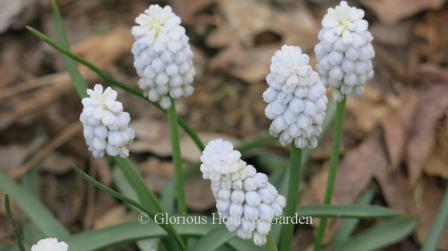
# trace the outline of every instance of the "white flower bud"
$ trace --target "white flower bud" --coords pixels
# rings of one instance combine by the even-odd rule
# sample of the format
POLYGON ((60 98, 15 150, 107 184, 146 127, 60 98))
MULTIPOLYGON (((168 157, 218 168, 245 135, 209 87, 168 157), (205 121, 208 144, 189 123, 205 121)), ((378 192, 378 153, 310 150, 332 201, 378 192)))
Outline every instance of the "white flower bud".
POLYGON ((241 217, 243 214, 243 206, 239 204, 231 204, 229 211, 230 215, 232 216, 241 217))
POLYGON ((231 199, 232 203, 238 204, 242 204, 244 201, 245 195, 243 191, 237 190, 239 191, 233 191, 231 195, 231 199))
MULTIPOLYGON (((314 148, 317 146, 317 138, 322 130, 322 119, 325 115, 328 100, 325 94, 325 88, 321 82, 317 73, 313 71, 309 63, 308 55, 302 54, 300 47, 284 45, 274 55, 271 62, 270 73, 266 79, 269 86, 264 95, 264 99, 268 104, 264 112, 268 118, 273 120, 270 126, 269 130, 272 135, 278 137, 281 144, 285 146, 294 142, 296 147, 303 148, 307 147, 314 148)), ((332 62, 338 62, 342 56, 334 53, 332 62)), ((334 74, 338 74, 342 76, 342 71, 336 69, 334 74)), ((318 50, 323 50, 322 44, 318 50)))
POLYGON ((246 178, 248 179, 244 180, 244 189, 247 191, 252 191, 257 190, 258 186, 257 187, 256 179, 254 178, 246 178))
POLYGON ((171 102, 170 98, 176 99, 182 97, 190 96, 193 92, 192 84, 195 73, 193 62, 193 53, 188 43, 189 39, 185 33, 185 29, 180 25, 181 21, 179 17, 173 13, 172 9, 168 6, 162 7, 158 5, 152 5, 135 19, 137 25, 133 26, 132 31, 135 41, 132 47, 132 52, 134 56, 134 66, 140 79, 138 84, 150 101, 159 102, 162 107, 166 109, 171 106, 171 102))
POLYGON ((245 197, 245 199, 248 205, 254 206, 257 207, 260 205, 261 201, 260 195, 256 192, 252 191, 248 191, 250 192, 246 192, 245 197))
POLYGON ((257 224, 256 228, 257 232, 261 234, 268 235, 269 231, 270 233, 271 228, 271 224, 270 222, 262 221, 258 221, 257 224))
POLYGON ((363 19, 364 15, 364 11, 354 7, 350 7, 346 1, 341 1, 339 5, 334 8, 329 8, 322 21, 322 29, 319 33, 319 38, 320 42, 316 45, 315 50, 317 61, 317 67, 324 84, 336 88, 332 96, 337 100, 341 100, 346 95, 361 95, 363 91, 363 86, 365 82, 373 77, 373 70, 371 61, 375 54, 372 44, 373 37, 368 30, 368 22, 363 19))
POLYGON ((253 240, 255 244, 256 245, 261 246, 266 244, 267 240, 267 236, 263 234, 256 232, 254 232, 253 235, 253 240))
POLYGON ((278 194, 277 190, 268 181, 268 177, 264 174, 258 173, 254 167, 241 160, 241 154, 237 151, 233 149, 233 145, 229 142, 220 139, 216 139, 208 143, 201 156, 202 163, 200 169, 205 179, 210 179, 212 191, 217 201, 216 205, 219 215, 223 217, 227 217, 226 226, 228 230, 232 232, 236 231, 238 237, 244 239, 253 239, 254 243, 258 245, 264 245, 266 242, 266 236, 269 232, 271 228, 271 222, 274 216, 281 216, 285 203, 284 197, 278 194), (264 222, 259 223, 260 219, 264 222))
POLYGON ((129 153, 127 146, 135 137, 135 133, 133 129, 128 127, 130 121, 130 117, 129 113, 123 111, 123 106, 119 101, 115 101, 118 93, 109 87, 103 91, 102 85, 96 84, 93 89, 87 89, 88 97, 82 99, 82 103, 84 107, 80 116, 80 120, 84 126, 83 134, 90 151, 95 158, 101 158, 106 153, 111 156, 128 157, 129 153))
POLYGON ((63 241, 59 242, 58 241, 56 238, 46 238, 48 239, 43 239, 38 241, 36 244, 32 245, 31 250, 32 251, 68 251, 68 245, 64 242, 63 241))

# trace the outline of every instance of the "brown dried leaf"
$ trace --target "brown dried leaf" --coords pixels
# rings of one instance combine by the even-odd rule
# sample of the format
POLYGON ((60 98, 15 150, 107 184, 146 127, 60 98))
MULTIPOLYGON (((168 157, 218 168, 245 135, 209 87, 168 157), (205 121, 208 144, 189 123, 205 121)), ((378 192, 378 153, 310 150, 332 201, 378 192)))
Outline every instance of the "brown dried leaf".
POLYGON ((446 24, 448 21, 448 8, 446 7, 436 11, 427 12, 423 20, 423 22, 419 22, 416 26, 414 31, 416 43, 415 46, 416 50, 422 59, 426 62, 440 64, 444 64, 448 63, 448 57, 446 52, 448 49, 448 32, 446 28, 446 24))
POLYGON ((239 47, 232 47, 222 52, 212 59, 211 59, 209 64, 211 69, 224 69, 233 75, 249 83, 253 83, 259 81, 264 78, 269 69, 269 63, 276 50, 278 50, 278 46, 267 45, 246 49, 239 47))
POLYGON ((215 200, 211 191, 210 186, 210 182, 207 180, 205 180, 198 176, 186 180, 185 186, 189 189, 186 189, 186 202, 189 209, 199 211, 205 211, 211 208, 215 205, 215 200))
POLYGON ((374 12, 375 12, 381 21, 388 24, 393 24, 407 17, 409 17, 423 10, 430 9, 437 9, 441 7, 446 0, 360 0, 361 3, 365 5, 374 12))
POLYGON ((444 120, 443 118, 440 122, 436 132, 436 146, 428 160, 423 167, 425 172, 430 175, 436 176, 440 176, 448 180, 448 120, 446 115, 444 120))
POLYGON ((53 152, 47 157, 45 159, 42 164, 40 168, 45 171, 58 175, 64 174, 71 170, 73 165, 77 163, 78 163, 76 159, 71 156, 66 154, 62 154, 57 152, 53 152))
POLYGON ((26 157, 30 155, 40 147, 43 143, 44 139, 41 137, 36 137, 29 143, 25 145, 23 144, 13 144, 5 146, 0 146, 0 170, 13 170, 17 168, 26 158, 26 157))
POLYGON ((313 47, 317 39, 318 25, 305 6, 301 5, 292 10, 284 11, 275 10, 266 5, 254 0, 238 1, 240 0, 218 0, 217 2, 222 14, 222 19, 215 31, 208 36, 207 43, 210 47, 225 48, 217 57, 215 65, 224 70, 228 70, 233 74, 249 82, 264 79, 273 51, 272 47, 268 47, 254 48, 259 44, 274 44, 278 47, 280 43, 293 44, 299 44, 303 50, 307 50, 313 47), (244 67, 241 69, 236 69, 239 67, 244 67))
MULTIPOLYGON (((374 170, 382 166, 388 166, 387 158, 380 140, 380 133, 374 133, 356 148, 347 153, 339 164, 334 188, 333 201, 334 204, 349 204, 354 202, 359 195, 368 185, 372 177, 374 170)), ((324 169, 312 178, 310 187, 304 194, 302 202, 314 204, 315 203, 322 203, 325 191, 325 186, 328 174, 328 169, 324 169)))
POLYGON ((154 191, 158 193, 161 192, 165 183, 169 178, 173 176, 174 172, 173 166, 172 162, 164 162, 156 158, 150 158, 145 161, 139 164, 139 167, 142 172, 144 177, 147 182, 149 187, 154 191))
POLYGON ((366 86, 364 95, 357 97, 351 97, 347 102, 347 107, 348 115, 353 115, 354 119, 355 120, 353 124, 356 129, 360 129, 362 132, 367 133, 371 132, 380 122, 392 109, 396 104, 398 102, 396 98, 390 95, 380 93, 380 92, 370 87, 366 86))
POLYGON ((395 113, 392 113, 384 118, 381 123, 384 133, 384 138, 388 155, 391 165, 392 169, 396 170, 399 166, 402 159, 402 155, 404 150, 407 137, 406 128, 403 121, 401 117, 395 113))
POLYGON ((371 27, 371 31, 374 37, 375 37, 375 41, 378 41, 386 45, 399 46, 406 46, 409 42, 411 35, 411 30, 414 24, 414 23, 409 21, 405 21, 396 24, 390 25, 380 23, 376 23, 371 27))
POLYGON ((101 215, 96 217, 94 224, 94 229, 102 228, 114 225, 125 222, 126 220, 130 220, 135 219, 135 213, 131 212, 128 212, 125 207, 125 206, 120 205, 112 208, 107 212, 101 215))
POLYGON ((177 14, 181 17, 183 22, 188 24, 191 20, 198 12, 211 5, 216 0, 171 0, 171 4, 176 13, 177 14))
MULTIPOLYGON (((73 49, 73 52, 78 55, 97 66, 100 68, 105 68, 109 66, 122 56, 125 53, 129 53, 132 43, 133 39, 130 33, 128 28, 122 26, 118 26, 111 31, 107 33, 90 37, 83 41, 73 49)), ((87 70, 85 67, 81 67, 82 71, 87 70)))
MULTIPOLYGON (((171 155, 171 148, 169 131, 167 121, 153 120, 146 118, 142 118, 133 121, 130 126, 136 130, 136 139, 130 146, 130 150, 134 152, 150 152, 166 157, 171 155)), ((180 133, 180 142, 183 159, 191 162, 199 159, 201 153, 187 134, 182 131, 180 133)), ((198 133, 201 140, 206 143, 215 138, 223 138, 237 144, 238 141, 227 136, 213 133, 205 133, 198 133)))
POLYGON ((419 108, 416 114, 415 120, 407 150, 407 161, 409 169, 409 179, 411 184, 415 184, 421 174, 422 169, 425 162, 429 157, 434 145, 435 131, 438 120, 445 114, 448 107, 448 86, 445 84, 438 84, 440 85, 435 85, 424 91, 419 102, 419 108))

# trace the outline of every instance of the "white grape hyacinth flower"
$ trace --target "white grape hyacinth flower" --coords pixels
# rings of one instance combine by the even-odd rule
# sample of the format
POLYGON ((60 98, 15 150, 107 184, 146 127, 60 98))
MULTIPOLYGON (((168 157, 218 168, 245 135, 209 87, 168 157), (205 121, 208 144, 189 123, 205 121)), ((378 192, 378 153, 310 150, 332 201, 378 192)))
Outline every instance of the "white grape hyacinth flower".
POLYGON ((201 170, 204 179, 209 179, 211 182, 211 188, 216 201, 216 206, 219 216, 224 219, 227 229, 231 232, 235 232, 239 238, 246 239, 252 239, 255 244, 260 246, 266 244, 267 236, 271 230, 272 220, 276 217, 280 217, 286 204, 285 197, 279 194, 276 188, 268 182, 268 177, 262 173, 258 173, 254 167, 245 163, 241 158, 241 153, 233 148, 233 146, 230 142, 220 139, 216 139, 209 142, 205 148, 201 156, 201 170))
POLYGON ((124 158, 129 156, 129 151, 127 145, 135 138, 135 133, 133 129, 129 127, 130 117, 129 113, 123 111, 123 107, 122 103, 116 100, 117 96, 117 92, 109 87, 104 90, 102 85, 96 84, 93 89, 87 89, 88 97, 82 99, 82 103, 84 107, 80 117, 84 129, 83 134, 90 151, 95 158, 102 158, 106 152, 110 156, 119 156, 124 158))
POLYGON ((136 18, 137 25, 133 26, 132 31, 135 40, 132 47, 132 53, 134 56, 134 66, 140 78, 138 84, 150 101, 159 102, 164 109, 168 109, 171 105, 171 99, 190 96, 194 90, 192 83, 195 75, 195 71, 193 63, 193 54, 184 27, 181 26, 181 20, 172 10, 170 6, 161 7, 158 5, 152 5, 136 18))
POLYGON ((315 148, 318 144, 317 137, 322 133, 322 125, 324 120, 328 99, 326 95, 326 90, 320 79, 318 74, 313 70, 309 64, 309 57, 301 51, 300 47, 294 46, 284 45, 273 56, 270 68, 270 72, 266 78, 268 87, 263 94, 264 101, 268 104, 265 110, 266 116, 272 120, 269 130, 272 136, 278 137, 281 145, 286 146, 294 142, 295 146, 299 148, 315 148))
POLYGON ((32 251, 68 251, 69 246, 65 242, 61 241, 60 242, 55 238, 46 238, 48 239, 43 239, 38 241, 36 244, 32 245, 31 250, 32 251))
POLYGON ((315 47, 315 52, 317 60, 317 67, 320 75, 325 85, 330 86, 334 88, 333 97, 338 101, 342 100, 346 95, 362 95, 364 85, 369 79, 373 78, 374 73, 372 63, 375 53, 372 43, 373 37, 368 30, 368 22, 363 19, 365 12, 361 9, 349 6, 346 1, 341 1, 339 5, 334 8, 329 8, 322 20, 322 30, 318 33, 319 42, 315 47))

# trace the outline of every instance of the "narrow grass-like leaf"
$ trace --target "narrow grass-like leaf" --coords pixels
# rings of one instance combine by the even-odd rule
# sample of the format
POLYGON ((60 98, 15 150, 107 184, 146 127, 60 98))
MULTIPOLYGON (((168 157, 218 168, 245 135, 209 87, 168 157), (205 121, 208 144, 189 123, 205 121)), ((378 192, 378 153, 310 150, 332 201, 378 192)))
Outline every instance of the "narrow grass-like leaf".
MULTIPOLYGON (((130 205, 147 214, 151 219, 155 219, 155 214, 148 209, 137 202, 113 190, 91 177, 76 166, 73 166, 75 172, 82 178, 89 183, 93 185, 100 190, 105 192, 112 197, 130 205)), ((186 250, 186 247, 179 235, 175 229, 172 225, 167 223, 157 225, 167 232, 179 246, 182 250, 186 250)))
MULTIPOLYGON (((91 63, 75 55, 68 51, 58 44, 53 41, 46 35, 31 27, 27 26, 27 29, 35 36, 42 41, 46 43, 63 54, 78 62, 88 68, 95 73, 101 78, 111 85, 119 88, 144 100, 150 103, 162 112, 166 113, 166 111, 157 103, 149 101, 143 94, 141 91, 115 79, 109 74, 99 68, 91 63)), ((203 150, 205 146, 197 134, 188 125, 183 119, 178 117, 177 119, 178 123, 189 136, 197 146, 199 150, 203 150)))
POLYGON ((162 191, 161 198, 161 206, 166 209, 167 212, 170 213, 174 213, 175 211, 174 197, 176 185, 175 183, 175 179, 171 178, 167 180, 162 191))
MULTIPOLYGON (((77 92, 80 97, 84 97, 88 94, 86 92, 87 89, 87 85, 77 67, 75 62, 68 56, 64 56, 64 63, 71 78, 77 92)), ((69 43, 63 27, 63 23, 60 11, 57 5, 56 0, 51 0, 51 4, 53 13, 53 19, 55 24, 57 36, 60 43, 65 50, 70 51, 69 43)))
MULTIPOLYGON (((342 242, 348 240, 353 232, 360 221, 361 220, 356 218, 354 219, 345 219, 342 223, 335 235, 334 240, 334 242, 342 242)), ((370 187, 364 192, 363 193, 357 201, 356 204, 359 205, 369 205, 372 200, 375 194, 375 189, 370 187)))
POLYGON ((266 251, 278 251, 277 245, 274 239, 270 233, 267 237, 267 242, 264 248, 265 248, 266 251))
POLYGON ((134 191, 137 195, 139 201, 148 209, 153 213, 164 212, 160 205, 158 200, 154 193, 150 190, 136 168, 130 160, 118 157, 114 157, 113 159, 120 169, 128 181, 128 184, 132 187, 134 191))
POLYGON ((4 197, 4 204, 8 221, 11 226, 14 233, 16 237, 16 241, 20 251, 26 251, 24 244, 24 241, 23 236, 15 220, 14 221, 14 216, 11 209, 10 202, 8 194, 5 194, 4 197))
POLYGON ((67 239, 70 234, 65 228, 45 207, 42 203, 33 196, 26 192, 23 188, 18 185, 13 181, 4 173, 0 171, 0 191, 12 195, 12 197, 16 203, 21 209, 26 216, 47 236, 62 239, 67 239))
MULTIPOLYGON (((166 237, 167 233, 161 229, 157 224, 141 224, 136 221, 131 221, 129 222, 123 223, 104 228, 86 231, 72 236, 67 242, 70 247, 70 251, 87 251, 100 250, 109 247, 116 246, 128 243, 133 243, 136 241, 151 238, 159 238, 166 237)), ((175 224, 173 225, 177 230, 179 234, 183 236, 196 237, 202 236, 215 229, 217 225, 209 223, 210 224, 175 224)), ((233 238, 226 243, 228 245, 236 250, 255 251, 261 251, 265 248, 255 246, 251 240, 242 240, 238 238, 233 238)))
POLYGON ((425 243, 422 249, 422 251, 434 251, 437 249, 437 245, 445 227, 448 222, 448 188, 447 188, 439 210, 437 215, 434 221, 425 243))
POLYGON ((414 228, 417 224, 417 220, 413 218, 407 217, 400 217, 374 226, 354 236, 350 239, 342 243, 335 244, 324 251, 357 251, 361 250, 366 251, 371 251, 378 250, 382 248, 392 244, 400 241, 410 234, 414 228))
POLYGON ((137 195, 127 180, 119 167, 118 166, 113 168, 112 175, 112 179, 114 184, 117 188, 119 192, 123 194, 127 197, 132 199, 133 200, 138 200, 138 196, 137 195))
POLYGON ((13 247, 6 245, 0 243, 0 251, 12 251, 13 249, 13 247))
POLYGON ((207 233, 201 238, 199 240, 191 250, 212 251, 223 245, 236 236, 236 232, 229 232, 225 226, 223 225, 218 225, 213 229, 207 233))
POLYGON ((399 216, 400 214, 399 212, 385 207, 368 205, 298 205, 296 211, 298 215, 303 216, 319 217, 338 218, 356 218, 360 219, 379 218, 383 218, 399 216))

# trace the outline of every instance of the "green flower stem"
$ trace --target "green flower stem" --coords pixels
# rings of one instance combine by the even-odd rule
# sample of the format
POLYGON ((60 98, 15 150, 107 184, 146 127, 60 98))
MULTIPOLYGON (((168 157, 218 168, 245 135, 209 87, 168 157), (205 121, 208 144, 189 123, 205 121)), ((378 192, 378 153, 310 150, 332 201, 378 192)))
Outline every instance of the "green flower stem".
MULTIPOLYGON (((329 167, 329 171, 327 181, 325 194, 324 199, 324 204, 329 205, 331 204, 335 180, 337 172, 337 168, 339 160, 339 154, 342 136, 343 124, 345 115, 346 105, 346 96, 344 99, 337 102, 336 106, 336 116, 334 132, 329 167)), ((315 240, 314 247, 314 251, 320 251, 321 249, 322 243, 324 236, 327 223, 327 218, 321 218, 321 220, 317 232, 317 236, 315 240)))
MULTIPOLYGON (((299 186, 300 176, 301 162, 301 158, 302 150, 298 148, 292 143, 290 147, 290 157, 289 176, 287 197, 286 206, 284 213, 285 217, 291 217, 295 215, 296 209, 298 192, 299 186)), ((293 234, 294 228, 294 224, 284 224, 281 237, 280 250, 283 251, 287 251, 291 250, 291 245, 293 234)))
POLYGON ((167 112, 170 133, 173 161, 175 169, 176 186, 177 194, 177 201, 178 213, 183 214, 187 212, 185 200, 184 179, 184 175, 182 167, 181 152, 180 146, 179 135, 177 127, 177 116, 174 99, 171 99, 171 105, 167 112))
POLYGON ((278 249, 275 241, 273 237, 272 238, 272 234, 268 234, 267 238, 267 242, 265 248, 266 251, 278 251, 278 249))
POLYGON ((445 227, 448 223, 448 187, 447 187, 441 206, 435 219, 432 227, 428 235, 425 243, 421 251, 436 251, 439 240, 442 234, 445 227))

